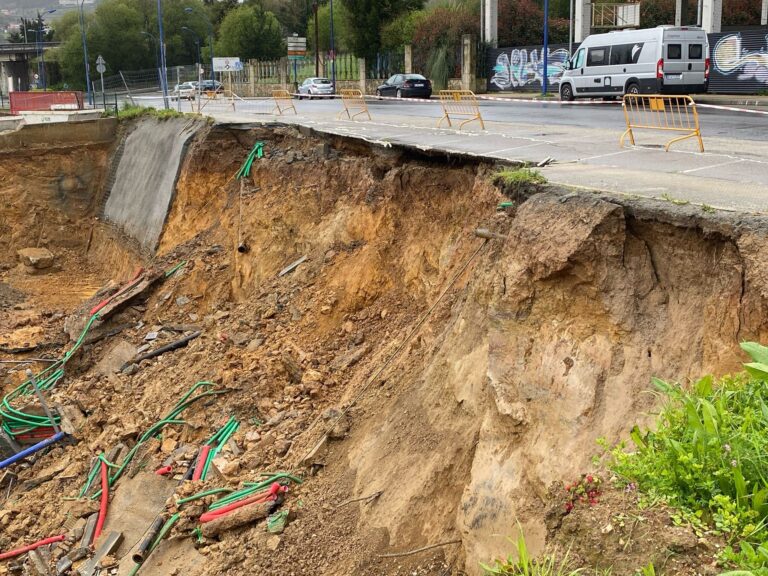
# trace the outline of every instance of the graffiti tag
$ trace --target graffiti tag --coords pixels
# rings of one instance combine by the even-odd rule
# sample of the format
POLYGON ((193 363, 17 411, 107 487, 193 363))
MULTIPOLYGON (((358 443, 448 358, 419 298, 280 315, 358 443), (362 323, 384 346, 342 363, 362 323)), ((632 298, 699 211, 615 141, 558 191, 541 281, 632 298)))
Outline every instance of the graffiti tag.
POLYGON ((754 80, 768 85, 768 36, 766 36, 766 48, 762 48, 758 51, 742 50, 742 39, 741 34, 731 34, 720 39, 715 46, 713 53, 713 63, 716 70, 725 76, 736 72, 740 72, 738 80, 754 80))
MULTIPOLYGON (((512 49, 509 53, 503 52, 499 54, 493 69, 494 74, 489 82, 503 90, 528 86, 535 83, 542 83, 544 71, 543 54, 543 49, 512 49)), ((559 83, 570 55, 568 49, 561 48, 548 52, 547 78, 550 84, 559 83)))

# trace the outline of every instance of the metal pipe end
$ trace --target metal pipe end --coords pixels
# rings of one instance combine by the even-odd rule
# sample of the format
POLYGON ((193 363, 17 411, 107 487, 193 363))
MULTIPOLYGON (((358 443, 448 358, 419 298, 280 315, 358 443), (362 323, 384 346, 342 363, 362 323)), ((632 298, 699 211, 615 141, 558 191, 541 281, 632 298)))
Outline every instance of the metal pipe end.
POLYGON ((242 254, 248 253, 250 250, 249 246, 245 242, 241 242, 238 246, 237 251, 242 254))
POLYGON ((486 228, 478 228, 474 230, 475 237, 476 236, 487 240, 496 239, 502 240, 506 239, 506 236, 493 232, 486 228))

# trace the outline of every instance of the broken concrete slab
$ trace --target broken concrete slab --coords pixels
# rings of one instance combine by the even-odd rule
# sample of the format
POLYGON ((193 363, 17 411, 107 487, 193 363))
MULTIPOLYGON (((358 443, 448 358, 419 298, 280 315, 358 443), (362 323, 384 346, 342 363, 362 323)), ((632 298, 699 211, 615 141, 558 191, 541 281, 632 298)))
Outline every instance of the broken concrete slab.
POLYGON ((113 373, 119 371, 122 366, 137 354, 137 348, 125 340, 120 339, 113 345, 96 366, 96 371, 105 376, 113 373))
POLYGON ((49 268, 54 264, 55 256, 47 248, 25 248, 17 251, 17 255, 22 263, 26 266, 36 270, 41 270, 49 268))
POLYGON ((121 557, 129 553, 129 547, 141 539, 145 530, 165 507, 165 503, 175 490, 176 483, 150 472, 140 472, 132 478, 122 477, 120 489, 115 492, 114 498, 110 503, 109 513, 104 529, 106 531, 119 529, 123 532, 125 544, 118 550, 117 556, 121 557))
POLYGON ((101 537, 97 543, 98 546, 94 555, 85 565, 78 569, 79 576, 91 576, 95 573, 101 562, 104 558, 114 553, 119 547, 123 539, 123 535, 119 532, 113 531, 101 537))

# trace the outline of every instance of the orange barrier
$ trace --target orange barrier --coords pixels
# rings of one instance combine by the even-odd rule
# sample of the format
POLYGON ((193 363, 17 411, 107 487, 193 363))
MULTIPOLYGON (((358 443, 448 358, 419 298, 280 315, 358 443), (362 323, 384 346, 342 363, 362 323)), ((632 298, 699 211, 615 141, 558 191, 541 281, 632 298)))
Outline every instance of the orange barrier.
POLYGON ((700 152, 704 152, 704 147, 701 135, 698 116, 695 103, 690 96, 674 96, 625 94, 623 102, 623 106, 627 128, 620 138, 620 146, 624 147, 624 140, 628 135, 631 144, 635 145, 634 133, 636 129, 681 132, 685 134, 674 138, 665 143, 665 151, 669 151, 670 146, 676 142, 690 138, 697 138, 700 152))
POLYGON ((479 121, 482 129, 485 129, 484 122, 481 114, 476 96, 471 90, 441 90, 439 96, 444 115, 438 122, 437 127, 439 128, 444 120, 447 120, 449 127, 452 126, 451 117, 461 116, 460 117, 468 116, 469 118, 460 123, 459 130, 466 124, 475 120, 479 121))
POLYGON ((273 90, 272 95, 275 102, 275 107, 272 111, 273 114, 282 115, 285 111, 293 110, 294 114, 298 115, 297 111, 294 105, 292 96, 288 90, 273 90))
POLYGON ((342 89, 340 92, 344 109, 337 115, 337 119, 340 119, 342 115, 346 113, 347 117, 351 120, 365 113, 370 121, 372 119, 363 95, 362 91, 355 89, 342 89))

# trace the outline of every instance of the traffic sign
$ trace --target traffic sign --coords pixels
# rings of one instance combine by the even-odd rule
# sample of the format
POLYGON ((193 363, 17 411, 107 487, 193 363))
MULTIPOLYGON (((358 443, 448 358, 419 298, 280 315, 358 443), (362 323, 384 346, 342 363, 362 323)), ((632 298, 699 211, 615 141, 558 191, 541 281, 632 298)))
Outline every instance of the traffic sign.
POLYGON ((307 40, 305 37, 291 36, 287 38, 286 37, 287 49, 289 59, 300 59, 306 56, 307 52, 307 40))
POLYGON ((243 70, 243 65, 238 57, 221 57, 217 58, 213 58, 213 68, 215 72, 235 72, 243 70))
POLYGON ((99 74, 103 74, 106 70, 105 61, 101 55, 99 55, 96 62, 97 66, 96 67, 97 71, 99 74))

